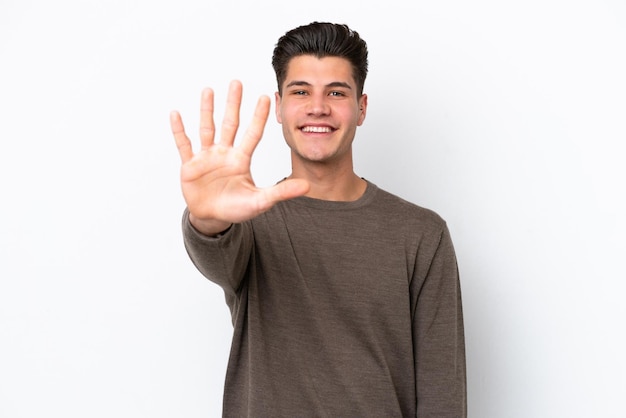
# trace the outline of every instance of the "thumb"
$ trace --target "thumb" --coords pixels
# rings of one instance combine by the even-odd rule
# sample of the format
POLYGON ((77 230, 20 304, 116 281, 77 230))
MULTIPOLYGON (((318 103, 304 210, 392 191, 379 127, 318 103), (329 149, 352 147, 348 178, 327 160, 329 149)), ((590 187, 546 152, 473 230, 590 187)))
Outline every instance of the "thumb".
POLYGON ((305 195, 309 191, 310 187, 308 181, 301 179, 286 179, 275 185, 263 190, 265 195, 265 199, 269 208, 278 202, 294 198, 305 195))

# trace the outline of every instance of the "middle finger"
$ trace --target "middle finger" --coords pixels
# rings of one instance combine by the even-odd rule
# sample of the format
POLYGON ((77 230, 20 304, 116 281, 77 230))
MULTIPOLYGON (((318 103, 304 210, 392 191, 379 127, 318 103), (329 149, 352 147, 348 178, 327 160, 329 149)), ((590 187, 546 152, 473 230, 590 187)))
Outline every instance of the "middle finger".
POLYGON ((236 80, 232 80, 229 87, 225 113, 222 125, 220 144, 227 146, 232 146, 239 126, 239 120, 242 95, 242 83, 236 80))

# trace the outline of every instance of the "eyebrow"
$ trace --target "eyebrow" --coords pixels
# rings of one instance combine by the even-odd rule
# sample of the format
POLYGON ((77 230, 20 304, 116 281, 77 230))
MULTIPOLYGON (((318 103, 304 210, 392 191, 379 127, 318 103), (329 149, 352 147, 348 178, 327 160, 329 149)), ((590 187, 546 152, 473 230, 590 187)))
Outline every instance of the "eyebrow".
MULTIPOLYGON (((351 90, 352 88, 348 83, 337 81, 329 83, 324 87, 328 88, 339 87, 345 88, 351 90)), ((297 80, 294 80, 284 87, 289 88, 295 86, 312 86, 309 82, 297 80)))

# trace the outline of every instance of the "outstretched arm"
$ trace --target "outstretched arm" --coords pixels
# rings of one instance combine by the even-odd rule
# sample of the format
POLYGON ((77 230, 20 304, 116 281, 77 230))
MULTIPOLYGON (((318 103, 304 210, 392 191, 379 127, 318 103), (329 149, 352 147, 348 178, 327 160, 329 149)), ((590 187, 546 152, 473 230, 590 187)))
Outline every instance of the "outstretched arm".
POLYGON ((239 146, 233 146, 239 125, 239 117, 243 87, 239 81, 232 81, 229 87, 227 103, 219 142, 215 141, 214 104, 214 92, 208 88, 202 91, 200 114, 200 150, 194 154, 191 142, 186 133, 180 114, 175 111, 171 112, 170 121, 172 130, 181 159, 181 188, 189 211, 191 224, 202 233, 208 235, 215 235, 227 229, 231 224, 248 220, 269 209, 277 202, 303 195, 308 191, 308 183, 303 180, 286 180, 268 188, 257 188, 253 181, 250 171, 251 157, 262 136, 268 117, 270 106, 270 98, 264 95, 258 100, 251 124, 246 131, 239 146))

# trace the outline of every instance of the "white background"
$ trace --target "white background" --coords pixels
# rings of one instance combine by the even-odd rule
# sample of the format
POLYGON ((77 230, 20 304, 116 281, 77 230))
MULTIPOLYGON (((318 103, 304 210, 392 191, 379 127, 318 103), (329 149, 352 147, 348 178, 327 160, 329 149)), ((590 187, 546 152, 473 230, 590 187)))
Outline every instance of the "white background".
MULTIPOLYGON (((368 41, 370 52, 368 119, 356 134, 356 171, 383 188, 436 211, 447 220, 458 252, 466 318, 469 410, 471 418, 624 417, 626 389, 624 279, 626 95, 626 6, 622 0, 418 1, 175 1, 130 0, 84 1, 2 0, 0 4, 0 375, 0 417, 216 417, 220 415, 223 381, 231 334, 230 316, 220 289, 200 276, 188 260, 181 241, 180 218, 184 206, 178 183, 179 159, 169 130, 168 111, 178 108, 195 139, 200 89, 212 85, 220 111, 228 82, 234 77, 244 81, 244 125, 258 96, 276 91, 270 60, 275 41, 287 30, 317 19, 350 24, 368 41)), ((287 149, 273 115, 252 165, 258 184, 269 185, 290 172, 287 149)))

